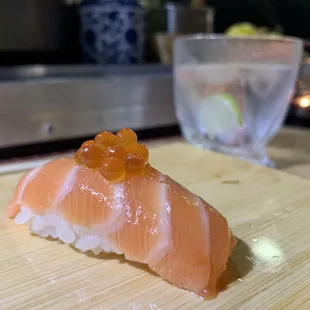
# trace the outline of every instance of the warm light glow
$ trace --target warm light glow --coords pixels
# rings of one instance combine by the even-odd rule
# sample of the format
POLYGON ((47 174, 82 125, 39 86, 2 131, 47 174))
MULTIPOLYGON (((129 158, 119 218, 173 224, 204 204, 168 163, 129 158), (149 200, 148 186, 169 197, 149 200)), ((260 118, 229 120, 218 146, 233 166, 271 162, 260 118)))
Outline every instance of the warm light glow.
POLYGON ((297 105, 301 108, 307 109, 310 108, 310 95, 302 95, 304 96, 300 96, 294 99, 296 100, 293 101, 295 105, 297 105))
POLYGON ((308 97, 304 97, 300 99, 299 104, 301 107, 305 108, 310 106, 310 99, 308 97))

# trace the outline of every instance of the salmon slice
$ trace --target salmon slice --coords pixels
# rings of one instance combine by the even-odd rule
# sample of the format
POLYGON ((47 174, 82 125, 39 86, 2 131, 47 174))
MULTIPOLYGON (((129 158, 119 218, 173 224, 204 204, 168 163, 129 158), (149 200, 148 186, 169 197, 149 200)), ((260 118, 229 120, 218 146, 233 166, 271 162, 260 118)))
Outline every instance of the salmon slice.
POLYGON ((177 286, 195 293, 206 298, 216 296, 216 287, 218 280, 225 268, 229 256, 236 241, 232 235, 225 218, 203 200, 173 180, 151 167, 147 168, 147 173, 131 175, 122 183, 107 182, 97 170, 91 170, 76 164, 72 158, 56 159, 26 174, 18 185, 13 199, 7 210, 7 216, 15 218, 16 223, 28 223, 31 231, 43 237, 51 236, 73 245, 83 252, 90 250, 97 254, 102 251, 123 254, 129 260, 148 264, 150 268, 164 279, 177 286))
POLYGON ((169 216, 165 206, 165 198, 160 179, 162 175, 157 171, 151 168, 143 178, 139 175, 132 177, 123 184, 114 184, 108 182, 96 171, 83 168, 78 171, 72 190, 64 199, 57 208, 64 219, 73 224, 76 231, 83 232, 77 243, 77 247, 82 250, 88 250, 89 240, 106 250, 124 254, 128 260, 145 263, 151 260, 158 259, 169 243, 169 216), (103 238, 99 240, 98 236, 103 238))
POLYGON ((203 202, 204 207, 208 213, 209 217, 209 229, 210 247, 211 251, 210 256, 210 261, 211 265, 210 270, 210 278, 207 287, 207 289, 203 290, 201 295, 208 298, 212 298, 216 297, 217 293, 217 283, 226 268, 227 263, 227 259, 231 254, 233 249, 236 245, 237 241, 235 237, 233 236, 226 220, 217 210, 209 205, 205 202, 203 202))
POLYGON ((70 185, 71 189, 63 199, 58 203, 57 207, 58 213, 62 215, 66 220, 77 225, 90 229, 98 225, 102 231, 109 231, 114 227, 110 227, 110 225, 114 226, 118 218, 123 216, 123 184, 111 184, 102 177, 99 172, 85 168, 78 168, 75 178, 70 185))
POLYGON ((125 253, 116 245, 112 248, 106 237, 107 234, 111 234, 124 224, 125 220, 125 210, 123 207, 125 202, 124 195, 124 185, 110 183, 103 178, 98 171, 91 170, 86 168, 79 168, 75 178, 72 182, 70 191, 57 206, 58 212, 67 223, 71 223, 73 229, 78 236, 76 242, 75 246, 82 251, 93 250, 97 254, 103 250, 107 252, 114 252, 120 254, 125 253))
POLYGON ((52 207, 52 203, 57 199, 57 194, 61 194, 60 190, 63 185, 66 177, 70 176, 69 172, 76 168, 76 165, 71 158, 61 158, 52 161, 27 173, 22 179, 18 186, 13 199, 7 211, 7 217, 14 217, 20 210, 21 206, 28 207, 38 214, 44 214, 48 208, 52 207))
POLYGON ((123 225, 113 234, 108 235, 109 242, 117 246, 125 255, 128 260, 144 263, 150 263, 160 259, 164 255, 170 244, 170 220, 169 209, 166 208, 165 189, 161 180, 163 176, 152 167, 144 177, 138 175, 132 177, 125 183, 124 202, 125 220, 123 225))
POLYGON ((232 238, 225 219, 213 208, 201 199, 170 178, 166 181, 166 192, 167 201, 171 208, 172 247, 161 261, 155 265, 151 264, 150 266, 152 270, 173 284, 180 286, 201 296, 210 298, 216 296, 216 284, 226 266, 228 256, 230 255, 235 241, 230 239, 232 238))
POLYGON ((30 171, 24 174, 15 190, 13 198, 8 206, 5 210, 5 216, 8 218, 14 218, 21 210, 21 199, 24 191, 27 185, 30 181, 38 172, 39 168, 30 171))

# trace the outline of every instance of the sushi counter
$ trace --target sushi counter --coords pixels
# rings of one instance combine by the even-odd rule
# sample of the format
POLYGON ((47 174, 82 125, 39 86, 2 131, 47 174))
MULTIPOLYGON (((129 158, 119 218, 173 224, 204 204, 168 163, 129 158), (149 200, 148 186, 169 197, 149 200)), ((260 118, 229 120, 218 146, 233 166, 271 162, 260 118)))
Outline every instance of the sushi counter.
POLYGON ((1 134, 0 139, 0 150, 8 147, 25 146, 44 143, 66 141, 95 134, 103 129, 115 131, 121 128, 128 127, 140 130, 173 126, 177 123, 174 110, 172 92, 172 72, 170 67, 153 65, 126 67, 113 66, 109 67, 85 66, 42 66, 38 65, 12 68, 0 68, 0 90, 3 100, 3 104, 0 119, 1 134), (11 123, 15 123, 12 129, 11 123))
MULTIPOLYGON (((310 130, 284 127, 268 146, 269 155, 275 162, 278 169, 270 169, 194 147, 184 142, 175 128, 177 123, 173 106, 171 68, 163 67, 139 67, 125 71, 121 68, 99 69, 82 67, 58 68, 36 66, 12 70, 0 70, 0 88, 4 102, 1 121, 0 154, 0 310, 55 309, 165 309, 169 310, 180 309, 310 309, 310 249, 309 245, 310 191, 310 130), (139 131, 139 137, 144 139, 148 152, 142 146, 143 151, 151 166, 146 165, 145 156, 142 163, 151 170, 155 168, 163 174, 157 180, 160 186, 160 198, 165 200, 167 215, 157 203, 158 199, 151 199, 154 210, 147 210, 155 221, 172 225, 172 215, 179 217, 173 224, 188 229, 186 253, 190 253, 194 243, 196 249, 204 249, 193 236, 202 236, 195 230, 198 225, 183 220, 189 218, 185 211, 198 213, 201 219, 209 221, 208 233, 204 225, 199 225, 212 244, 212 236, 229 236, 227 224, 238 241, 228 260, 227 266, 218 283, 219 294, 215 299, 206 300, 165 281, 154 273, 146 265, 128 261, 121 255, 103 253, 107 246, 106 239, 93 233, 93 227, 77 225, 56 215, 35 213, 34 207, 42 208, 41 202, 36 204, 23 201, 26 189, 33 193, 31 200, 42 198, 47 206, 50 200, 59 205, 72 193, 75 184, 82 193, 69 208, 75 210, 84 199, 83 193, 90 191, 92 196, 107 198, 99 179, 88 187, 89 173, 102 173, 102 166, 94 171, 79 169, 82 159, 65 159, 59 168, 49 168, 49 173, 56 175, 56 181, 39 182, 37 176, 48 176, 42 165, 56 158, 74 154, 71 151, 95 133, 102 130, 116 131, 121 127, 131 127, 139 131), (190 204, 175 209, 168 199, 167 188, 177 188, 176 202, 181 197, 187 199, 187 194, 171 183, 166 174, 195 194, 187 201, 198 203, 198 208, 186 209, 190 204), (217 233, 210 233, 217 225, 212 225, 210 217, 219 219, 214 210, 218 210, 226 219, 217 233), (26 149, 35 156, 16 159, 26 149), (147 130, 155 130, 159 136, 156 140, 147 130), (87 248, 83 254, 78 250, 77 243, 87 248), (87 238, 96 245, 92 247, 84 242, 87 238), (30 173, 18 184, 25 172, 32 169, 30 173), (82 182, 76 175, 86 172, 82 182), (202 200, 208 202, 212 207, 200 204, 202 200), (202 216, 207 209, 211 210, 207 217, 202 216), (61 185, 58 191, 49 187, 61 185), (10 209, 15 215, 8 215, 8 204, 10 209), (55 194, 54 198, 49 197, 51 192, 55 194), (46 149, 52 145, 51 152, 46 149)), ((125 208, 121 201, 120 187, 114 188, 111 199, 117 206, 117 214, 110 217, 119 223, 119 209, 125 208)), ((117 156, 124 156, 122 146, 113 158, 118 175, 128 168, 117 156)), ((124 139, 112 135, 101 139, 107 143, 118 140, 126 144, 133 137, 124 139)), ((156 181, 146 188, 146 199, 157 193, 156 181)), ((150 203, 136 204, 136 217, 150 203)), ((86 212, 83 219, 105 212, 99 207, 99 212, 86 212)), ((195 288, 195 282, 182 275, 181 280, 195 288)), ((134 241, 122 243, 148 247, 147 243, 134 241)), ((114 228, 110 222, 99 227, 99 229, 114 228)), ((95 154, 101 154, 103 149, 95 145, 95 154)), ((214 271, 209 265, 209 282, 214 271)), ((141 164, 139 160, 133 165, 137 168, 141 164)), ((156 244, 156 253, 161 255, 156 244)), ((157 259, 151 251, 150 257, 157 259)), ((136 255, 140 248, 131 253, 136 255)), ((150 179, 155 180, 156 172, 150 179)), ((225 247, 215 242, 216 246, 225 247)))
MULTIPOLYGON (((267 148, 269 156, 275 161, 276 167, 277 169, 303 178, 310 179, 310 142, 310 130, 294 127, 285 126, 274 138, 270 143, 267 148)), ((33 156, 19 157, 8 159, 4 159, 0 161, 0 174, 13 173, 35 168, 49 161, 62 155, 72 155, 72 150, 68 151, 59 151, 40 155, 40 153, 33 156)), ((145 134, 144 142, 150 147, 165 146, 173 142, 184 142, 183 138, 179 134, 179 130, 169 127, 166 129, 156 131, 159 132, 159 137, 155 138, 149 138, 152 132, 145 134)))
MULTIPOLYGON (((170 66, 155 65, 124 67, 105 67, 73 65, 69 66, 35 66, 0 68, 0 90, 3 98, 0 119, 0 159, 13 157, 15 149, 10 152, 6 148, 20 148, 24 150, 35 145, 37 151, 46 147, 47 142, 58 146, 62 144, 77 146, 79 142, 71 144, 72 140, 91 136, 102 129, 114 131, 125 127, 129 127, 139 131, 154 130, 156 135, 161 135, 164 131, 173 135, 178 124, 173 103, 173 87, 172 70, 170 66)), ((293 105, 286 121, 289 125, 301 127, 310 127, 310 106, 304 107, 293 105)), ((310 76, 310 64, 305 63, 302 67, 302 73, 297 88, 298 98, 310 92, 308 88, 310 76)))
MULTIPOLYGON (((269 148, 270 155, 276 162, 279 169, 275 170, 253 165, 239 160, 196 148, 184 143, 180 137, 173 137, 148 141, 151 165, 170 176, 207 201, 224 215, 238 241, 228 262, 227 268, 220 280, 218 296, 212 300, 205 300, 169 284, 154 274, 144 265, 126 261, 123 257, 112 254, 95 255, 91 252, 80 253, 62 242, 31 235, 26 225, 17 225, 13 222, 4 218, 4 209, 11 199, 15 188, 24 171, 8 172, 2 165, 0 209, 0 268, 0 308, 5 309, 183 309, 309 309, 310 305, 309 235, 310 201, 310 156, 310 132, 298 129, 284 128, 272 142, 269 148)), ((42 164, 51 158, 40 158, 40 161, 19 162, 19 170, 26 170, 42 164)))

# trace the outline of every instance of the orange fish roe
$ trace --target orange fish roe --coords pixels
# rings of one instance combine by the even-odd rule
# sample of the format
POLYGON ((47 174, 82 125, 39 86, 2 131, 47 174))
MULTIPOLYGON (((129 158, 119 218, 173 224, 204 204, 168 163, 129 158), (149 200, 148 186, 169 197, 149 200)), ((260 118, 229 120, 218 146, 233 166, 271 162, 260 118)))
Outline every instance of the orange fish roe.
POLYGON ((135 147, 131 150, 131 153, 137 154, 141 156, 145 161, 148 161, 149 157, 149 152, 146 146, 147 145, 142 144, 138 144, 138 142, 135 147))
POLYGON ((81 156, 82 150, 80 149, 75 153, 74 157, 74 161, 75 160, 77 164, 82 165, 84 164, 82 159, 81 156))
POLYGON ((111 181, 115 181, 120 179, 124 176, 126 171, 125 166, 123 160, 113 157, 106 157, 108 158, 104 158, 100 167, 100 172, 103 177, 107 180, 111 181))
POLYGON ((105 131, 105 132, 100 133, 96 136, 94 140, 97 144, 108 147, 109 146, 114 145, 116 141, 115 135, 113 133, 105 131))
POLYGON ((125 149, 128 150, 130 149, 137 144, 138 139, 136 134, 133 130, 127 128, 120 130, 116 135, 116 144, 120 145, 121 146, 125 149))
POLYGON ((85 148, 89 145, 94 143, 94 141, 92 140, 88 140, 86 141, 82 144, 80 148, 85 148))
POLYGON ((75 156, 79 162, 83 164, 88 168, 92 169, 99 168, 104 157, 103 156, 103 152, 101 148, 96 144, 93 142, 94 143, 89 143, 84 147, 79 149, 75 156))
POLYGON ((76 153, 74 157, 76 162, 80 165, 83 165, 91 169, 95 169, 99 168, 101 174, 107 181, 121 181, 126 174, 141 173, 151 165, 148 162, 149 156, 149 152, 145 144, 138 144, 138 139, 136 133, 130 129, 126 128, 119 131, 115 136, 110 132, 103 132, 98 134, 95 139, 84 142, 80 148, 76 153))
POLYGON ((132 172, 136 171, 140 171, 145 168, 146 164, 146 161, 141 155, 133 153, 128 153, 130 154, 127 154, 124 160, 125 162, 126 169, 132 172))
POLYGON ((118 145, 114 145, 107 148, 104 153, 105 157, 115 157, 123 160, 127 152, 125 149, 118 145))

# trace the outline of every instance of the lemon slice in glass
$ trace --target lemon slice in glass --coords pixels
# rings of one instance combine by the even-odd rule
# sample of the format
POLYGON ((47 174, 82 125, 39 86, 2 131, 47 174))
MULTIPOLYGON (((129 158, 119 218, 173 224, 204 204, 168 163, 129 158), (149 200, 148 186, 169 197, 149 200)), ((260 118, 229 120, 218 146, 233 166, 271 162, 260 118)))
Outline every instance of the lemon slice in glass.
POLYGON ((199 123, 202 129, 207 135, 211 136, 215 136, 229 133, 235 131, 241 127, 243 122, 243 118, 238 101, 231 95, 227 93, 219 93, 209 96, 201 101, 200 105, 199 116, 199 123))
POLYGON ((247 36, 256 35, 258 34, 258 30, 255 26, 250 23, 244 22, 245 23, 240 23, 234 24, 228 28, 225 32, 225 35, 233 37, 238 36, 247 36))

